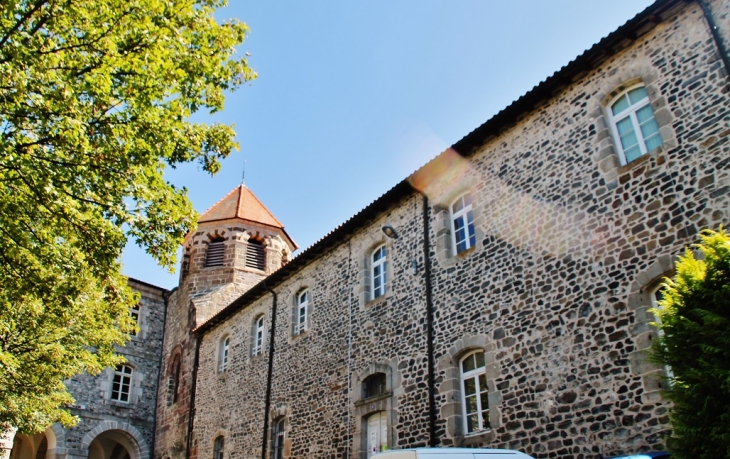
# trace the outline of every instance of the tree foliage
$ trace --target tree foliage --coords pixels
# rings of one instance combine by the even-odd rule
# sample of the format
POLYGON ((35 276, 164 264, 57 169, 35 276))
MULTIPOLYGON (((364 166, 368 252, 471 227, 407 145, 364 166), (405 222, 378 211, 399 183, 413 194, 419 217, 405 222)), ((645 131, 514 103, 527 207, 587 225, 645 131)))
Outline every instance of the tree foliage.
POLYGON ((730 236, 721 228, 717 232, 705 230, 696 248, 704 255, 698 259, 689 249, 676 265, 677 274, 673 280, 667 279, 658 309, 653 311, 659 319, 657 324, 661 332, 654 345, 654 355, 657 361, 671 368, 671 385, 666 395, 675 403, 670 415, 674 430, 669 442, 674 457, 700 459, 730 457, 730 236))
POLYGON ((255 76, 244 59, 233 55, 248 29, 241 21, 218 23, 213 16, 215 9, 225 5, 225 0, 0 0, 0 425, 11 424, 26 432, 36 431, 55 421, 71 424, 74 419, 63 407, 73 401, 61 381, 81 372, 95 373, 121 362, 113 348, 124 343, 135 326, 128 313, 136 299, 120 272, 119 256, 129 237, 144 248, 164 266, 173 269, 176 251, 184 235, 195 227, 197 216, 184 190, 165 182, 164 168, 193 161, 211 174, 219 170, 219 161, 236 148, 232 126, 193 124, 188 118, 198 110, 217 111, 223 108, 224 92, 255 76))

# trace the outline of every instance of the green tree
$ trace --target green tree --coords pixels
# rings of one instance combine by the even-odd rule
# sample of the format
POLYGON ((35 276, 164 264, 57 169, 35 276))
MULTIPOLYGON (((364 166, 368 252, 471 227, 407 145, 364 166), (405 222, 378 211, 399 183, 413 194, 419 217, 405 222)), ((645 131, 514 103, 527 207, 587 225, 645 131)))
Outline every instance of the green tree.
POLYGON ((184 189, 175 188, 164 179, 165 168, 192 161, 213 175, 220 167, 219 161, 237 147, 232 126, 193 124, 188 118, 199 109, 214 112, 223 108, 224 93, 255 77, 244 58, 233 55, 247 33, 247 26, 239 21, 217 22, 213 16, 215 9, 225 5, 225 0, 0 0, 0 426, 14 425, 24 432, 38 431, 56 420, 70 425, 75 419, 63 408, 73 400, 61 381, 81 372, 95 373, 122 360, 113 352, 135 328, 128 309, 137 299, 120 273, 119 255, 129 238, 145 248, 162 265, 174 269, 176 250, 185 234, 195 228, 197 216, 184 189))
POLYGON ((677 273, 673 280, 667 279, 659 307, 653 311, 659 319, 657 326, 661 332, 654 345, 654 356, 657 361, 671 368, 671 385, 666 395, 675 404, 670 414, 673 425, 673 432, 667 443, 677 458, 707 459, 730 456, 730 236, 721 228, 716 232, 708 230, 701 235, 701 243, 695 247, 704 255, 698 259, 689 249, 680 259, 676 267, 677 273))

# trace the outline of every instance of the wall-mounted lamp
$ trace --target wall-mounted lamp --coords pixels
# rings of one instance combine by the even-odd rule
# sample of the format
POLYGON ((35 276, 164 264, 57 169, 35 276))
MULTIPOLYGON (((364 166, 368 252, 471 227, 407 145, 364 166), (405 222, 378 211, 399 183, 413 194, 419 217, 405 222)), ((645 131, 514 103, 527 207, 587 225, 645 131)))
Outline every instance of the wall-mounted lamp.
POLYGON ((399 236, 398 234, 392 225, 388 224, 387 224, 382 227, 382 230, 386 236, 393 239, 397 239, 399 236))

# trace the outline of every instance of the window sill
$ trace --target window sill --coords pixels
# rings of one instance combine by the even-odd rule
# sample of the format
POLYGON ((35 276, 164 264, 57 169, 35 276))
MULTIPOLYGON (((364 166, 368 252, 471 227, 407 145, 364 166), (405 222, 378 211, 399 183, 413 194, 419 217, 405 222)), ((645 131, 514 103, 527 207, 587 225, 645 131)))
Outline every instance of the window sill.
POLYGON ((455 437, 455 446, 469 446, 486 442, 492 441, 496 439, 496 433, 494 429, 484 430, 485 431, 474 432, 467 435, 455 437))
POLYGON ((664 150, 663 145, 656 148, 637 158, 632 161, 620 166, 615 171, 620 175, 635 168, 643 164, 651 158, 656 158, 658 154, 662 153, 664 150))
POLYGON ((377 306, 387 304, 388 299, 392 298, 392 293, 389 291, 384 294, 374 299, 370 300, 364 304, 364 308, 367 309, 377 306))
POLYGON ((135 404, 132 402, 124 402, 112 400, 109 400, 108 403, 109 406, 114 406, 112 407, 131 409, 135 408, 135 404))

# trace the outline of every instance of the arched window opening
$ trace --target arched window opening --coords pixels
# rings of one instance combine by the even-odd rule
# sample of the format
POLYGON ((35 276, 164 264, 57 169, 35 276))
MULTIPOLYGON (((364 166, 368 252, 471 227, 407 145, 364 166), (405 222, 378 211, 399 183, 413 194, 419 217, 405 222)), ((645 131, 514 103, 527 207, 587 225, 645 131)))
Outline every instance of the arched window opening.
POLYGON ((253 340, 251 350, 251 356, 257 356, 263 352, 263 348, 265 332, 264 323, 264 317, 265 316, 261 315, 254 321, 253 325, 252 336, 253 340))
POLYGON ((385 245, 381 245, 373 251, 371 258, 371 277, 372 281, 371 286, 371 299, 375 299, 385 294, 386 290, 387 272, 387 253, 385 245))
POLYGON ((298 335, 307 330, 308 311, 310 298, 309 290, 305 289, 297 295, 295 307, 294 328, 294 335, 298 335))
POLYGON ((488 389, 485 367, 485 361, 484 352, 478 351, 469 354, 462 359, 460 363, 461 380, 462 402, 463 412, 465 420, 466 433, 489 430, 491 428, 489 416, 488 389))
POLYGON ((217 238, 209 242, 207 251, 206 256, 205 267, 222 266, 224 261, 225 245, 223 238, 217 238))
POLYGON ((246 267, 262 270, 266 269, 265 268, 265 248, 263 244, 259 241, 255 239, 249 239, 248 242, 246 254, 246 267))
POLYGON ((214 444, 213 459, 224 459, 224 438, 223 436, 219 436, 215 439, 214 444))
POLYGON ((364 399, 384 394, 386 391, 386 377, 385 373, 376 373, 365 378, 362 385, 363 393, 362 395, 364 399))
POLYGON ((218 358, 218 372, 221 373, 226 371, 228 366, 229 358, 230 336, 226 336, 221 339, 219 343, 218 358))
POLYGON ((617 147, 622 164, 627 164, 661 145, 662 143, 658 125, 651 106, 646 87, 640 85, 629 88, 612 101, 609 108, 609 115, 613 132, 616 139, 617 147))
POLYGON ((451 213, 452 239, 455 254, 461 253, 476 245, 476 238, 472 205, 472 194, 466 193, 454 201, 450 208, 451 213))
POLYGON ((172 364, 168 382, 168 400, 170 404, 177 402, 178 396, 180 378, 181 366, 181 359, 179 354, 175 356, 172 364))

